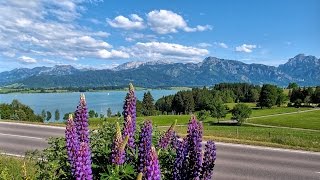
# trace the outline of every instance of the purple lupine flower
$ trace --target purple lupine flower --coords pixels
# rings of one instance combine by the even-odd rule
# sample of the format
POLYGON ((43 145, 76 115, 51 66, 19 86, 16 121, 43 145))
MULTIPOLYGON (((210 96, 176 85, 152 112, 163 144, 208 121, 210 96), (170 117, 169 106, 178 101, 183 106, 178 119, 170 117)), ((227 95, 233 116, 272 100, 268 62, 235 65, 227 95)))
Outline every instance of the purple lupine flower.
POLYGON ((208 141, 205 146, 205 151, 203 159, 204 159, 203 164, 202 162, 202 167, 200 179, 203 180, 210 180, 212 177, 213 169, 215 164, 216 156, 216 147, 214 142, 212 141, 208 141))
POLYGON ((134 140, 134 136, 136 128, 136 98, 133 85, 130 82, 129 87, 129 91, 126 96, 124 103, 123 109, 124 121, 124 136, 129 136, 129 140, 128 145, 130 148, 134 148, 135 147, 134 140), (128 116, 132 117, 131 118, 131 122, 128 122, 128 116))
POLYGON ((188 130, 187 141, 188 145, 187 149, 188 153, 188 174, 187 172, 188 179, 197 179, 199 178, 202 164, 202 144, 201 146, 202 138, 202 123, 198 122, 195 116, 192 116, 191 120, 189 122, 188 126, 188 130))
POLYGON ((130 115, 129 114, 126 118, 126 120, 124 124, 123 133, 123 134, 126 138, 127 135, 129 138, 128 143, 128 147, 133 148, 135 147, 134 140, 134 133, 132 119, 130 115))
POLYGON ((145 176, 146 172, 147 162, 150 161, 150 156, 152 140, 152 125, 151 121, 147 120, 147 122, 146 120, 141 128, 141 131, 139 139, 138 152, 138 172, 142 172, 145 176))
POLYGON ((178 136, 177 134, 174 130, 172 137, 171 138, 171 146, 175 149, 179 148, 178 147, 178 143, 180 138, 179 134, 178 136))
POLYGON ((166 132, 163 136, 162 135, 158 143, 158 147, 162 149, 166 149, 170 143, 171 140, 174 134, 174 129, 177 122, 177 120, 175 120, 175 121, 166 132))
POLYGON ((161 179, 161 175, 159 162, 157 153, 154 147, 153 148, 152 146, 151 151, 149 154, 150 157, 147 159, 150 159, 147 163, 146 171, 144 179, 151 180, 159 180, 161 179))
POLYGON ((91 180, 93 179, 92 175, 90 151, 89 145, 85 142, 81 142, 80 145, 79 150, 77 153, 76 166, 75 173, 74 177, 75 175, 76 180, 91 180))
POLYGON ((84 94, 81 94, 80 96, 80 100, 79 104, 75 113, 75 122, 77 129, 78 136, 79 138, 79 142, 84 142, 89 143, 89 137, 88 120, 88 116, 86 103, 84 94))
POLYGON ((115 139, 112 146, 111 160, 113 164, 118 165, 120 165, 124 163, 125 159, 125 147, 128 141, 129 137, 130 136, 126 136, 124 140, 122 138, 120 127, 118 122, 117 121, 116 126, 117 130, 116 131, 115 139))
POLYGON ((183 167, 187 166, 187 164, 186 160, 188 151, 187 150, 187 142, 185 137, 183 140, 176 139, 176 158, 174 163, 173 178, 175 180, 179 180, 186 179, 187 175, 186 173, 187 169, 183 167))
POLYGON ((78 140, 75 123, 73 120, 72 114, 69 114, 69 118, 68 119, 66 128, 65 132, 66 144, 67 153, 69 162, 72 170, 72 174, 74 175, 76 166, 75 164, 77 152, 78 150, 78 140))

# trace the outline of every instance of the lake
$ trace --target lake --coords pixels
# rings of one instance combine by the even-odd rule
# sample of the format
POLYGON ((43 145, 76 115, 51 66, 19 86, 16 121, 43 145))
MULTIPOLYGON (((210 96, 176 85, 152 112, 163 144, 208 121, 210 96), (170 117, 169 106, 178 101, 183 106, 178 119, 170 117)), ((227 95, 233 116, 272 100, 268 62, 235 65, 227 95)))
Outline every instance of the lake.
MULTIPOLYGON (((77 106, 79 102, 80 92, 71 92, 69 93, 22 93, 4 94, 0 94, 0 103, 11 103, 14 98, 25 104, 29 106, 34 110, 36 114, 40 114, 43 109, 51 112, 54 120, 54 113, 57 108, 60 112, 60 116, 62 120, 64 114, 75 111, 77 106)), ((107 109, 111 108, 113 114, 117 113, 118 111, 122 112, 122 108, 123 104, 127 91, 106 91, 102 92, 88 92, 84 93, 86 97, 87 105, 89 110, 95 110, 99 114, 106 114, 107 109)), ((178 90, 150 90, 151 93, 155 101, 165 95, 175 94, 178 90)), ((136 96, 139 100, 143 100, 143 94, 148 91, 144 90, 142 91, 135 91, 136 96)))

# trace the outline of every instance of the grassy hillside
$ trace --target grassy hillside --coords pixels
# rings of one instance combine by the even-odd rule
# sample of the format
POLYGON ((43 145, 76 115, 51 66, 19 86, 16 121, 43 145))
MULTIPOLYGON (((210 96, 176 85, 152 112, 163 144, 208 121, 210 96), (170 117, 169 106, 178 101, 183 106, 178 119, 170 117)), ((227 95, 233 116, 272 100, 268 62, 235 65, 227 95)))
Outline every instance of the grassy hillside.
POLYGON ((261 118, 251 119, 250 118, 247 122, 258 124, 269 125, 276 126, 289 127, 300 128, 311 129, 320 130, 320 110, 316 110, 318 111, 304 112, 292 114, 288 114, 279 116, 273 116, 261 118))

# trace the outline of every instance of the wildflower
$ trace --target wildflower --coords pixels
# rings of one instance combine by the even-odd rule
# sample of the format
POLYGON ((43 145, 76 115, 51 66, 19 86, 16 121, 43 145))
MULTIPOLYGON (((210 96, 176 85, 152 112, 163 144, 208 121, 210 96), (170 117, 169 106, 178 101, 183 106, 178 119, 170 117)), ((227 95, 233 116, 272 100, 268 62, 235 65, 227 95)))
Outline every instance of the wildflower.
POLYGON ((174 134, 174 129, 177 122, 177 120, 175 120, 175 121, 166 132, 160 139, 158 143, 158 147, 160 147, 162 149, 166 149, 170 143, 171 140, 174 134))
POLYGON ((130 136, 126 136, 126 137, 123 141, 122 137, 120 127, 118 122, 116 122, 116 132, 115 139, 113 143, 112 148, 111 159, 113 164, 120 165, 124 163, 125 159, 125 147, 128 141, 129 137, 130 136))
POLYGON ((125 122, 124 123, 124 135, 127 136, 128 134, 129 138, 128 145, 130 148, 134 148, 135 147, 134 140, 134 136, 136 128, 136 98, 133 85, 130 82, 129 87, 129 91, 126 96, 123 108, 124 111, 123 112, 125 122), (128 118, 130 116, 131 120, 130 123, 128 118))
POLYGON ((216 147, 214 142, 212 141, 208 141, 205 146, 204 160, 202 164, 202 167, 200 179, 203 180, 210 180, 212 177, 213 170, 215 163, 214 165, 216 158, 216 147))
POLYGON ((149 161, 147 163, 145 178, 145 179, 152 180, 159 180, 161 179, 161 175, 159 163, 158 156, 156 151, 154 147, 151 148, 150 157, 148 157, 149 161))
POLYGON ((94 179, 92 178, 91 159, 90 148, 86 142, 81 142, 79 149, 79 150, 77 153, 76 164, 75 173, 74 177, 75 175, 76 180, 90 180, 94 179))
POLYGON ((84 94, 81 94, 80 97, 80 102, 75 113, 75 123, 77 128, 77 132, 79 139, 80 142, 84 142, 89 143, 89 137, 88 120, 88 116, 86 103, 84 94))
POLYGON ((75 170, 75 164, 76 154, 78 150, 78 140, 75 123, 74 123, 73 119, 72 114, 70 114, 68 119, 66 128, 65 133, 66 143, 66 147, 68 156, 68 160, 70 163, 72 169, 72 173, 74 176, 75 170))
POLYGON ((145 121, 141 129, 140 138, 139 136, 138 155, 138 172, 142 172, 145 176, 146 173, 146 171, 145 167, 147 167, 147 162, 150 161, 150 157, 152 140, 152 125, 151 121, 147 120, 149 121, 145 121))
POLYGON ((194 115, 192 117, 188 125, 187 145, 188 157, 188 172, 187 174, 189 179, 193 179, 199 177, 202 164, 202 144, 201 146, 202 138, 202 123, 198 122, 194 115))

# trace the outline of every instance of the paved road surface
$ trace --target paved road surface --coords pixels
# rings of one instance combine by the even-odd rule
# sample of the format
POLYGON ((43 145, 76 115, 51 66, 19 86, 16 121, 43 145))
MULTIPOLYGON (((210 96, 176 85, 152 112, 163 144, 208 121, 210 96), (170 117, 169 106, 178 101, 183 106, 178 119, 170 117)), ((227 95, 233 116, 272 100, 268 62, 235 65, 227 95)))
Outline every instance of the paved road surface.
MULTIPOLYGON (((302 151, 295 151, 271 148, 258 147, 252 146, 221 143, 217 143, 217 158, 214 176, 214 179, 219 180, 228 179, 235 179, 239 180, 246 179, 253 180, 262 179, 266 179, 311 180, 320 180, 320 153, 313 153, 302 151)), ((7 153, 14 154, 23 155, 26 150, 41 149, 45 148, 47 144, 46 139, 51 136, 63 136, 64 132, 64 128, 52 127, 41 127, 33 125, 16 124, 0 122, 0 150, 7 153)))

